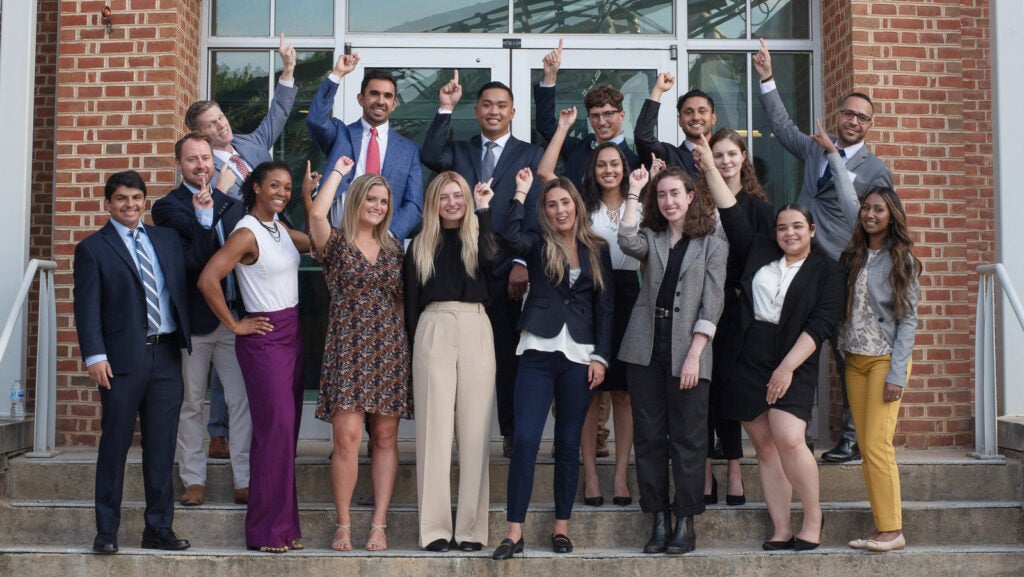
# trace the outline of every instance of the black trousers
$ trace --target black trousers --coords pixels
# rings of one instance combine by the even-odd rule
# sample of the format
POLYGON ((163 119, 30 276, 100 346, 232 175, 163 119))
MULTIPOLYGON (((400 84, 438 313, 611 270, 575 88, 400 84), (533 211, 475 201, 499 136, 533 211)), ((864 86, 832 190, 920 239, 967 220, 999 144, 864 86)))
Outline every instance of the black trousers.
POLYGON ((522 306, 522 300, 510 300, 508 296, 508 275, 492 279, 492 296, 485 309, 492 327, 495 353, 496 375, 495 381, 497 409, 500 433, 504 437, 513 437, 515 429, 514 394, 518 360, 516 355, 519 339, 519 332, 517 328, 522 306))
POLYGON ((696 388, 681 391, 679 377, 672 374, 671 351, 671 319, 657 319, 651 363, 647 366, 628 364, 627 372, 634 425, 634 445, 641 509, 646 512, 666 511, 671 508, 676 517, 704 513, 704 470, 708 441, 707 423, 710 385, 708 379, 700 379, 696 388), (669 463, 675 489, 670 503, 669 486, 669 463))

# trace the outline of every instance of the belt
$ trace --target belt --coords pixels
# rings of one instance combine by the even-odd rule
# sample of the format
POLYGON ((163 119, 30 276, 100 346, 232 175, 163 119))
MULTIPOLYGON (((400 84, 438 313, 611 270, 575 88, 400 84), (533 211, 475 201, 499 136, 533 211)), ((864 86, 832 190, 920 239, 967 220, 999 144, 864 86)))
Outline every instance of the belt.
POLYGON ((172 333, 167 333, 165 334, 158 334, 148 335, 146 338, 146 345, 152 345, 169 340, 173 335, 172 333))
POLYGON ((670 319, 673 315, 673 310, 659 307, 656 307, 655 310, 654 315, 656 319, 670 319))

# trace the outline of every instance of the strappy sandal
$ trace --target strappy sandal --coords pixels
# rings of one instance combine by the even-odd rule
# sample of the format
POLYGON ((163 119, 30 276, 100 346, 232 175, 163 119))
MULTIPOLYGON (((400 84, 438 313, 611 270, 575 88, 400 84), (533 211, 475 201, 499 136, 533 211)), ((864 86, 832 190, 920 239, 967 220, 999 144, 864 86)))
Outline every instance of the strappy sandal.
POLYGON ((247 546, 247 549, 251 551, 257 551, 261 552, 268 553, 280 554, 285 553, 289 550, 289 546, 247 546))
POLYGON ((338 523, 332 540, 331 549, 337 551, 352 551, 351 536, 351 524, 342 524, 338 523))
POLYGON ((305 548, 304 546, 300 541, 296 540, 292 540, 291 549, 296 550, 302 550, 305 548))
POLYGON ((388 527, 385 523, 380 525, 371 523, 370 536, 367 541, 365 547, 366 551, 383 551, 387 550, 387 546, 385 529, 388 527), (376 539, 372 538, 373 532, 374 530, 378 531, 385 539, 376 539))

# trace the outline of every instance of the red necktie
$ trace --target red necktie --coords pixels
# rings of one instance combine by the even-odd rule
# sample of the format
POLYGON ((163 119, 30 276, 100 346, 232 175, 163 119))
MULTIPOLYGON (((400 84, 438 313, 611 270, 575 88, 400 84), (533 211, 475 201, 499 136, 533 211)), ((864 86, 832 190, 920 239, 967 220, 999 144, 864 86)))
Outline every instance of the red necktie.
POLYGON ((366 155, 365 173, 380 175, 380 154, 377 136, 378 133, 376 128, 370 128, 370 138, 368 143, 366 155))
POLYGON ((239 155, 235 154, 228 159, 235 165, 243 179, 249 178, 250 171, 249 169, 239 155))

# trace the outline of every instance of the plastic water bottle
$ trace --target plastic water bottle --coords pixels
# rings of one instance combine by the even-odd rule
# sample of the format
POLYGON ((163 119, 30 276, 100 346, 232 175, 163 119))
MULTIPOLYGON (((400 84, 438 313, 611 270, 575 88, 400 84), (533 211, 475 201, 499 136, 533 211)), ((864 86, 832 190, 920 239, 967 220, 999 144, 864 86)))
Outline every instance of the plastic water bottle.
POLYGON ((22 421, 25 417, 25 392, 22 387, 20 379, 15 379, 11 387, 10 394, 11 407, 10 412, 10 418, 13 420, 22 421))

